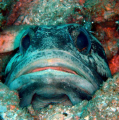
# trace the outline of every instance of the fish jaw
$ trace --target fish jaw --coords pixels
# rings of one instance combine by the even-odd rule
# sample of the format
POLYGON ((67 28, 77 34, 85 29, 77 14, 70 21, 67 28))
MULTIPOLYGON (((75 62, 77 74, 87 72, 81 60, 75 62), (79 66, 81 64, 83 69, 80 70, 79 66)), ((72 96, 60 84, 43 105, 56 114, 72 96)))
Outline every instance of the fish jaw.
MULTIPOLYGON (((47 100, 47 104, 45 104, 45 105, 49 104, 51 100, 53 101, 58 97, 60 100, 65 94, 69 99, 73 106, 74 105, 80 102, 81 102, 86 96, 89 100, 93 94, 97 89, 88 81, 82 77, 81 76, 70 73, 68 73, 51 69, 47 69, 47 70, 40 71, 27 74, 21 76, 16 79, 11 83, 9 87, 13 89, 17 89, 19 91, 19 95, 21 99, 20 104, 21 107, 26 107, 26 106, 31 104, 31 102, 35 102, 33 98, 35 94, 36 95, 39 96, 39 101, 40 99, 40 98, 45 100, 46 102, 47 100)), ((44 107, 46 106, 41 106, 44 107)))
MULTIPOLYGON (((63 95, 67 96, 72 104, 74 105, 85 99, 85 98, 90 99, 94 92, 99 88, 98 81, 101 78, 95 78, 93 71, 90 70, 88 66, 87 66, 81 61, 74 56, 67 52, 59 50, 55 50, 55 54, 53 51, 42 51, 41 54, 47 55, 47 60, 45 56, 44 56, 36 58, 32 58, 31 63, 26 63, 26 67, 22 67, 22 62, 25 63, 30 57, 30 56, 25 59, 23 59, 21 63, 17 65, 12 74, 11 73, 11 78, 10 78, 8 83, 5 83, 13 90, 18 90, 21 99, 20 106, 24 107, 28 105, 32 103, 31 102, 35 103, 37 102, 33 99, 35 95, 36 96, 40 99, 41 97, 41 102, 43 98, 44 100, 48 102, 44 104, 46 105, 50 104, 51 101, 56 101, 57 104, 56 95, 61 100, 63 95), (64 54, 63 57, 66 56, 65 58, 58 57, 59 54, 64 54), (80 66, 76 66, 78 62, 80 66), (50 57, 50 56, 54 56, 55 57, 50 57), (87 73, 86 71, 88 71, 88 75, 87 73), (53 92, 56 91, 55 93, 53 92)), ((40 55, 40 52, 38 55, 34 55, 36 56, 40 55)))

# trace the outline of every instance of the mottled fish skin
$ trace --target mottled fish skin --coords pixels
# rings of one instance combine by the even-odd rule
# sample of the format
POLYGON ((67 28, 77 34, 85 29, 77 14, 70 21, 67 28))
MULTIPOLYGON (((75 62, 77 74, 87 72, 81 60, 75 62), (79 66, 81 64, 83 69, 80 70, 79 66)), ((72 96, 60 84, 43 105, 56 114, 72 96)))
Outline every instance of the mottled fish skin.
POLYGON ((91 99, 91 97, 98 88, 99 90, 100 84, 109 77, 111 77, 111 73, 109 68, 107 62, 104 50, 100 42, 91 34, 83 28, 83 26, 76 24, 67 24, 69 25, 53 26, 32 26, 27 29, 22 35, 18 53, 15 54, 8 64, 6 68, 6 80, 5 84, 12 90, 18 90, 20 98, 20 107, 24 107, 32 103, 33 107, 37 109, 43 108, 49 104, 56 103, 60 102, 63 98, 67 96, 73 105, 74 105, 80 102, 84 99, 91 99), (87 46, 83 48, 82 41, 86 41, 87 46))

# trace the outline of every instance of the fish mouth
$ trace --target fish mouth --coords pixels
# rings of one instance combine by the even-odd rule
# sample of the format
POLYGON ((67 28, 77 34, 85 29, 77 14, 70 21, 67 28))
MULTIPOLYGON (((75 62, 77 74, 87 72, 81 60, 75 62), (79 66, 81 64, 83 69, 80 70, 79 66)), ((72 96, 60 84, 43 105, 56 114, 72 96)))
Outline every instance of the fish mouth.
POLYGON ((43 108, 48 106, 50 104, 61 104, 70 106, 79 103, 84 99, 88 99, 88 100, 92 98, 92 95, 96 89, 89 81, 87 81, 85 77, 76 73, 76 71, 74 71, 68 68, 64 67, 49 66, 47 67, 37 68, 26 72, 26 73, 14 80, 10 86, 12 88, 16 86, 18 87, 14 89, 16 89, 18 90, 20 99, 20 105, 21 107, 25 107, 31 104, 33 105, 34 110, 39 110, 43 108), (17 85, 18 83, 19 85, 19 86, 17 85))
POLYGON ((65 67, 56 66, 58 67, 54 66, 47 66, 49 67, 45 67, 37 68, 33 70, 28 71, 28 73, 31 73, 45 70, 51 69, 65 72, 70 73, 77 75, 78 75, 76 72, 72 70, 65 67))
MULTIPOLYGON (((23 86, 18 89, 20 98, 20 105, 21 107, 25 107, 29 105, 30 104, 32 104, 35 110, 43 108, 49 105, 49 104, 64 103, 63 101, 67 101, 69 104, 67 105, 74 105, 80 102, 84 99, 91 99, 91 97, 94 91, 96 90, 94 86, 84 78, 76 74, 72 71, 68 72, 64 71, 64 67, 62 72, 61 67, 59 71, 59 67, 58 68, 58 70, 56 70, 57 68, 53 69, 50 69, 54 67, 48 67, 49 69, 44 68, 41 68, 45 70, 41 70, 40 68, 40 71, 33 70, 33 72, 23 75, 26 76, 29 80, 23 86), (37 73, 37 76, 34 81, 34 75, 35 77, 37 73), (29 75, 29 79, 27 76, 27 75, 29 75), (38 105, 39 103, 39 107, 38 105), (53 74, 54 73, 56 74, 53 74), (29 81, 31 82, 28 82, 29 81)), ((63 105, 65 105, 68 103, 64 102, 67 103, 63 105)))
MULTIPOLYGON (((94 79, 88 78, 89 72, 87 75, 86 70, 86 68, 81 67, 81 70, 78 70, 77 66, 72 62, 70 62, 65 59, 60 58, 56 57, 57 58, 40 59, 36 59, 33 61, 28 65, 16 74, 15 73, 15 77, 11 79, 10 83, 7 83, 11 90, 12 89, 18 90, 20 98, 20 105, 21 107, 25 107, 31 104, 33 105, 34 109, 40 109, 50 104, 59 103, 66 100, 72 104, 73 105, 74 105, 80 102, 84 99, 91 99, 91 97, 98 88, 99 87, 97 83, 95 82, 99 80, 94 77, 94 79), (83 72, 80 71, 82 70, 83 72)), ((22 61, 21 64, 17 67, 22 66, 22 61)), ((76 62, 75 58, 71 58, 74 59, 76 64, 76 62)), ((81 61, 77 61, 78 63, 81 61)), ((68 56, 70 56, 69 53, 68 56)))

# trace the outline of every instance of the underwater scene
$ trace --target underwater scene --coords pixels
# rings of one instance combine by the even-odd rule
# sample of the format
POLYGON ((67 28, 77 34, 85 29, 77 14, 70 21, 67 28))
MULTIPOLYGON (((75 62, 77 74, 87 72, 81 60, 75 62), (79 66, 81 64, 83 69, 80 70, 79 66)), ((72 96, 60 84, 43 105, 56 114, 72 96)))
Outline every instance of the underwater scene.
POLYGON ((119 120, 119 0, 0 0, 0 120, 119 120))

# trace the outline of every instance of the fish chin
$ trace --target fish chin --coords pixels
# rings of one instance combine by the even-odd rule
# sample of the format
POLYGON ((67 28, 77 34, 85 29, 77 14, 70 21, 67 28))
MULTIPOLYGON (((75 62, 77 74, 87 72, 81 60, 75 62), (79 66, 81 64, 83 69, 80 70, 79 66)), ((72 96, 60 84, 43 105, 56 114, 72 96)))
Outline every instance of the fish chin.
MULTIPOLYGON (((37 108, 42 108, 50 104, 59 103, 62 101, 67 100, 70 105, 74 105, 80 102, 84 99, 91 99, 91 97, 93 94, 97 89, 87 80, 83 77, 75 74, 69 73, 62 71, 55 70, 51 69, 46 69, 48 70, 39 71, 22 75, 16 79, 11 83, 9 87, 12 89, 14 89, 18 90, 20 98, 20 105, 21 107, 25 107, 31 104, 34 106, 37 106, 37 104, 42 104, 37 108)), ((34 108, 35 110, 35 107, 34 108)))
POLYGON ((63 95, 62 95, 52 98, 44 98, 36 94, 33 96, 32 102, 31 102, 34 109, 35 110, 41 110, 41 109, 46 107, 51 104, 52 105, 56 104, 60 104, 66 106, 72 106, 72 104, 68 97, 69 96, 63 95))

